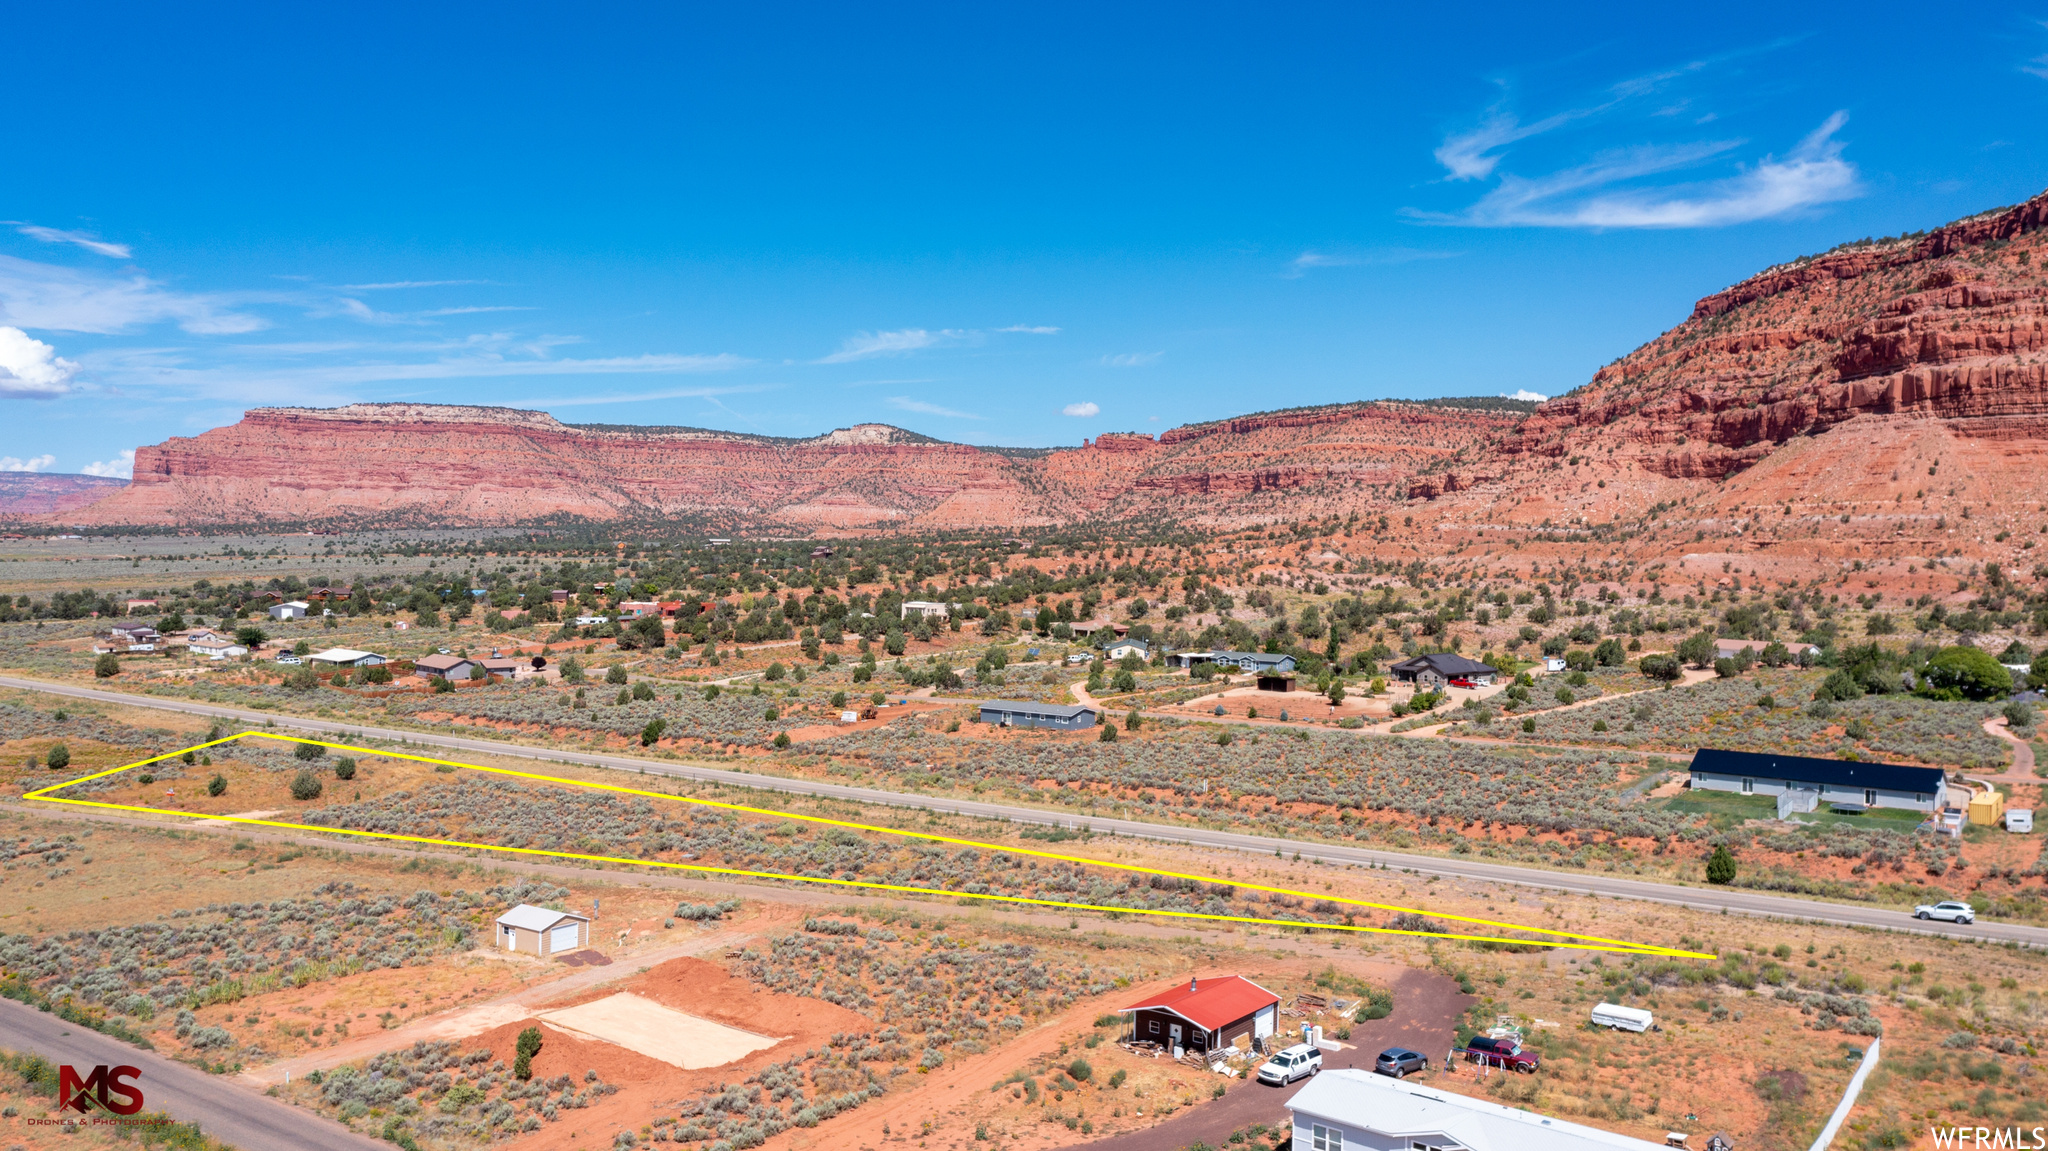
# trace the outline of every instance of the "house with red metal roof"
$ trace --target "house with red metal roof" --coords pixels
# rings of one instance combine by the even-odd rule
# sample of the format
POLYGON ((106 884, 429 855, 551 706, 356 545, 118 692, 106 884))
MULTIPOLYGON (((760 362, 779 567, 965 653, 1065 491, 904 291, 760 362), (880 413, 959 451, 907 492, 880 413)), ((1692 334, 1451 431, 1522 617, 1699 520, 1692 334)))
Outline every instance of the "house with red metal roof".
POLYGON ((1207 1051, 1234 1044, 1240 1038, 1258 1042, 1276 1033, 1279 996, 1246 978, 1232 975, 1203 981, 1193 977, 1185 987, 1177 986, 1120 1011, 1133 1017, 1132 1040, 1156 1042, 1169 1049, 1207 1051))

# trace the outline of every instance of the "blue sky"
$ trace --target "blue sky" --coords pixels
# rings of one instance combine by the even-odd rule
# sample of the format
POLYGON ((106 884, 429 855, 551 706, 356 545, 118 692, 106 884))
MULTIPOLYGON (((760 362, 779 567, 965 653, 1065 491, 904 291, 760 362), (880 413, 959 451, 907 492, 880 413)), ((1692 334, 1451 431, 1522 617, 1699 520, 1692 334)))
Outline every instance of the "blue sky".
POLYGON ((570 422, 689 424, 796 437, 872 420, 964 442, 1043 446, 1284 406, 1368 398, 1562 392, 1686 315, 1694 299, 1778 261, 1851 239, 1930 226, 2048 188, 2048 6, 1771 5, 1649 6, 1028 6, 409 6, 16 9, 2 39, 9 165, 0 196, 0 468, 123 473, 123 450, 231 422, 247 407, 401 400, 538 407, 570 422))

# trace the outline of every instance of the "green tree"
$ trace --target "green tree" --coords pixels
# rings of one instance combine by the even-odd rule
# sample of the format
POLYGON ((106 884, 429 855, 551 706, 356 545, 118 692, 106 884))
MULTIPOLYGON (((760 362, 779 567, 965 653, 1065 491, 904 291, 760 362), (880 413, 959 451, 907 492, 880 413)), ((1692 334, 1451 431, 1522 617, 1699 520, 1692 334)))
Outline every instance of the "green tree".
POLYGON ((532 1078, 531 1059, 541 1050, 543 1042, 542 1032, 536 1027, 528 1027, 521 1031, 517 1037, 515 1049, 516 1055, 513 1072, 518 1079, 527 1080, 532 1078))
POLYGON ((121 669, 118 657, 112 651, 99 655, 94 664, 93 669, 94 675, 98 678, 111 678, 119 674, 121 669))
POLYGON ((1594 648, 1593 657, 1596 664, 1603 667, 1619 667, 1626 663, 1626 655, 1621 640, 1611 637, 1602 641, 1594 648))
POLYGON ((771 742, 776 749, 785 749, 790 746, 791 742, 788 732, 784 732, 779 732, 771 742))
POLYGON ((577 684, 585 682, 585 671, 583 665, 574 655, 564 658, 560 666, 559 672, 562 683, 577 684))
POLYGON ((2011 674, 1991 655, 1976 648, 1958 645, 1942 649, 1930 658, 1923 672, 1924 693, 1934 698, 1983 700, 1994 699, 2010 693, 2012 686, 2011 674))
POLYGON ((785 677, 788 669, 778 660, 772 662, 764 672, 764 678, 769 682, 777 682, 785 677))
POLYGON ((1134 707, 1127 714, 1125 721, 1125 729, 1134 732, 1141 730, 1143 721, 1139 710, 1134 707))
POLYGON ((47 753, 45 760, 47 767, 53 770, 60 770, 68 766, 71 757, 67 747, 62 742, 52 746, 47 753))
POLYGON ((628 674, 623 664, 614 664, 607 670, 605 682, 610 685, 622 685, 628 683, 628 674))
POLYGON ((357 760, 347 757, 338 758, 334 765, 334 771, 337 778, 345 781, 354 779, 357 773, 357 760))
POLYGON ((1703 630, 1685 639, 1679 644, 1676 653, 1679 660, 1697 667, 1705 667, 1714 659, 1716 648, 1715 636, 1711 631, 1703 630))
POLYGON ((237 643, 253 650, 269 638, 267 632, 259 626, 249 625, 235 629, 235 638, 237 643))
POLYGON ((308 761, 320 759, 326 754, 326 749, 317 743, 305 742, 296 743, 294 751, 295 758, 308 761))
POLYGON ((902 631, 892 627, 887 633, 884 640, 884 649, 890 656, 902 656, 906 648, 906 640, 902 631))
POLYGON ((292 780, 289 786, 290 793, 294 799, 304 802, 319 798, 325 789, 320 778, 310 770, 301 770, 292 780))
POLYGON ((209 796, 217 797, 225 793, 228 788, 228 782, 222 774, 216 773, 209 781, 205 788, 209 796))
POLYGON ((666 726, 665 720, 656 717, 647 723, 640 734, 641 741, 644 746, 651 747, 661 738, 666 726))
POLYGON ((1114 723, 1104 723, 1101 728, 1099 736, 1099 742, 1110 743, 1118 742, 1118 732, 1114 723))
POLYGON ((1667 683, 1674 682, 1682 678, 1683 670, 1680 660, 1676 656, 1658 653, 1643 656, 1638 663, 1639 670, 1645 677, 1667 683))
POLYGON ((2034 657, 2026 674, 2025 681, 2027 687, 2037 690, 2048 688, 2048 648, 2044 648, 2041 654, 2034 657))
POLYGON ((1707 860, 1705 870, 1707 881, 1713 884, 1724 885, 1731 883, 1736 878, 1737 870, 1736 860, 1725 845, 1717 845, 1707 860))
POLYGON ((1346 697, 1346 689, 1342 680, 1333 680, 1327 692, 1327 696, 1332 706, 1342 705, 1346 697))

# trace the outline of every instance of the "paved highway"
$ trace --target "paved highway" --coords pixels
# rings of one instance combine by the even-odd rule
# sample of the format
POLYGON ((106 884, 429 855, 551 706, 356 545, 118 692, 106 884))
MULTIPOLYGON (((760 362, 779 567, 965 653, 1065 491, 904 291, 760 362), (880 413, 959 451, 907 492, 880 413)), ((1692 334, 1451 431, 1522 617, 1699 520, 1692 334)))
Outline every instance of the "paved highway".
POLYGON ((537 760, 574 763, 765 790, 1035 824, 1091 828, 1094 832, 1271 855, 1276 852, 1336 864, 1372 866, 1566 892, 1662 903, 1707 911, 1916 932, 1956 938, 2048 948, 2048 928, 1988 922, 1965 925, 1917 922, 1896 909, 1770 895, 1741 889, 1702 887, 1594 873, 1574 873, 1459 859, 1443 858, 1203 828, 1183 827, 955 798, 902 793, 615 755, 532 747, 493 740, 383 728, 307 717, 276 715, 205 704, 0 676, 0 686, 113 704, 146 707, 344 737, 406 742, 414 745, 537 760))
POLYGON ((0 999, 0 1047, 38 1054, 56 1064, 73 1066, 84 1077, 97 1065, 138 1067, 142 1074, 132 1082, 144 1093, 144 1110, 166 1114, 179 1122, 197 1123, 205 1134, 245 1151, 390 1151, 390 1144, 360 1136, 334 1122, 267 1097, 258 1092, 45 1013, 12 1000, 0 999))

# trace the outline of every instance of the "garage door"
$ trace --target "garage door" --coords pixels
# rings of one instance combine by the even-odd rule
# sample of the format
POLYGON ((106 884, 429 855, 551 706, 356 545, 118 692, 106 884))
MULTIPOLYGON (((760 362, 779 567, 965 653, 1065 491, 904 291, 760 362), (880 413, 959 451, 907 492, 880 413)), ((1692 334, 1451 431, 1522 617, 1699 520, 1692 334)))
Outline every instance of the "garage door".
POLYGON ((1254 1018, 1254 1033, 1256 1038, 1263 1039, 1274 1034, 1276 1021, 1276 1007, 1269 1006, 1258 1011, 1254 1018))
POLYGON ((553 928, 549 934, 549 953, 556 953, 576 950, 579 943, 578 924, 571 922, 553 928))

